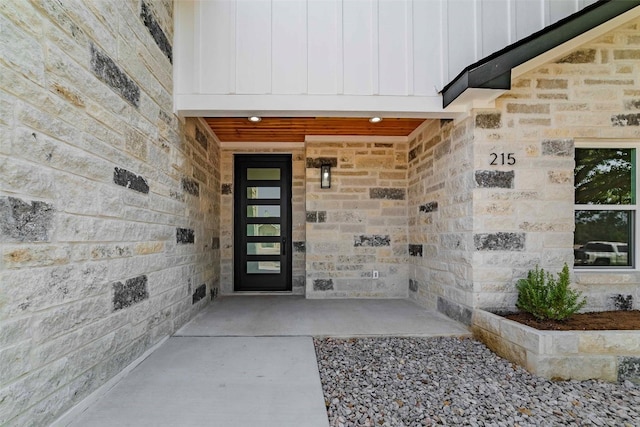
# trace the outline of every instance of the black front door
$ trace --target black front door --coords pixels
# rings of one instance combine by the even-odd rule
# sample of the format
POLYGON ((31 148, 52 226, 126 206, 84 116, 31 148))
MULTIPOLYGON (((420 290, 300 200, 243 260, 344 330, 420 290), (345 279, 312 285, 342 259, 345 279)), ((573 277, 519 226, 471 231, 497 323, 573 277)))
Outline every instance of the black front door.
POLYGON ((291 274, 291 155, 235 155, 234 174, 234 291, 288 291, 292 289, 291 274))

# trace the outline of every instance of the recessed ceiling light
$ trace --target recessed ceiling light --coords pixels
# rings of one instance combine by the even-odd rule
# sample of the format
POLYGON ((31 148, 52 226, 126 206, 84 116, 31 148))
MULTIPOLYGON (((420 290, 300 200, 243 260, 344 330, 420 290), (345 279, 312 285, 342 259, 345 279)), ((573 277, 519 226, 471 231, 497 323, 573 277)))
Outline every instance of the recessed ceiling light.
POLYGON ((256 123, 261 121, 262 119, 261 117, 257 116, 251 116, 247 119, 251 122, 252 122, 256 123))
POLYGON ((378 123, 382 121, 383 119, 380 117, 377 116, 369 118, 369 122, 372 123, 378 123))

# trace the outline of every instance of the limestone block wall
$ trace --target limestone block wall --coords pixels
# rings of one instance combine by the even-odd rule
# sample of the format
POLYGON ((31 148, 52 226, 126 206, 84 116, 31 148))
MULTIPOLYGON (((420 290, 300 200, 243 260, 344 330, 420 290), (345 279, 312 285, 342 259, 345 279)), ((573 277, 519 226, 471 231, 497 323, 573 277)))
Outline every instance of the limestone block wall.
POLYGON ((473 162, 473 122, 468 118, 456 123, 448 120, 433 120, 420 134, 410 141, 408 156, 409 166, 408 172, 409 276, 408 286, 410 298, 431 309, 436 309, 466 324, 470 324, 474 299, 473 264, 473 222, 472 211, 474 186, 472 166, 473 162))
POLYGON ((305 162, 305 155, 303 145, 289 148, 270 148, 265 144, 265 148, 224 148, 221 152, 221 211, 220 215, 221 255, 220 263, 221 273, 221 293, 226 294, 232 294, 234 288, 233 284, 234 268, 233 259, 234 237, 234 199, 233 195, 234 187, 234 154, 292 154, 292 160, 292 258, 292 292, 299 295, 304 294, 305 288, 305 162))
POLYGON ((195 120, 180 120, 172 114, 172 1, 103 2, 26 0, 0 2, 0 39, 3 47, 0 62, 0 307, 0 425, 46 425, 118 373, 156 343, 176 330, 217 294, 219 283, 219 148, 207 128, 195 120))
MULTIPOLYGON (((514 308, 516 299, 515 282, 537 264, 550 271, 560 271, 564 262, 573 265, 574 198, 573 176, 575 143, 582 141, 598 141, 615 145, 617 141, 640 143, 640 21, 634 21, 566 55, 523 76, 513 83, 511 91, 497 100, 495 110, 478 111, 474 112, 474 172, 475 188, 473 192, 474 236, 473 278, 476 295, 473 306, 493 310, 514 308), (495 153, 498 157, 498 164, 490 165, 495 153), (516 161, 509 165, 508 154, 516 161), (503 153, 507 161, 502 165, 503 153)), ((632 295, 637 308, 640 297, 640 272, 588 271, 575 269, 572 276, 579 289, 588 296, 587 310, 614 309, 612 297, 617 294, 632 295)))
POLYGON ((407 203, 407 164, 408 144, 404 142, 372 142, 364 140, 353 140, 345 142, 307 142, 306 151, 306 294, 308 298, 375 297, 406 297, 408 280, 407 203), (326 163, 332 165, 332 180, 330 189, 320 189, 320 166, 326 163), (378 272, 379 278, 373 278, 373 270, 378 272))

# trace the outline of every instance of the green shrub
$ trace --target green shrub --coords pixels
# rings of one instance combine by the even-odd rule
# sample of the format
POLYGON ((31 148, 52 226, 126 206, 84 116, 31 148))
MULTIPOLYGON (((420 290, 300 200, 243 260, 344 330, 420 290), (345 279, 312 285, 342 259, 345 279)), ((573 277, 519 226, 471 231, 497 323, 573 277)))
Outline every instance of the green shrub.
POLYGON ((553 320, 562 321, 579 311, 586 303, 586 298, 581 298, 581 292, 570 289, 569 269, 566 263, 559 274, 557 281, 552 274, 536 267, 534 271, 530 269, 526 279, 521 279, 517 282, 518 298, 516 305, 520 310, 530 313, 538 320, 553 320))

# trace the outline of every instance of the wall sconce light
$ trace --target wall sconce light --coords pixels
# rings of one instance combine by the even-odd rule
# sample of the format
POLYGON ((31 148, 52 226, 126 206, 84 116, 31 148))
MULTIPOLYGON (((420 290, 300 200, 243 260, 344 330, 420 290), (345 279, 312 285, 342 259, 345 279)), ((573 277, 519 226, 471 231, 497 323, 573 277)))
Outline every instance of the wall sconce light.
POLYGON ((331 165, 329 164, 325 164, 321 165, 321 187, 322 189, 326 189, 331 188, 331 165))

